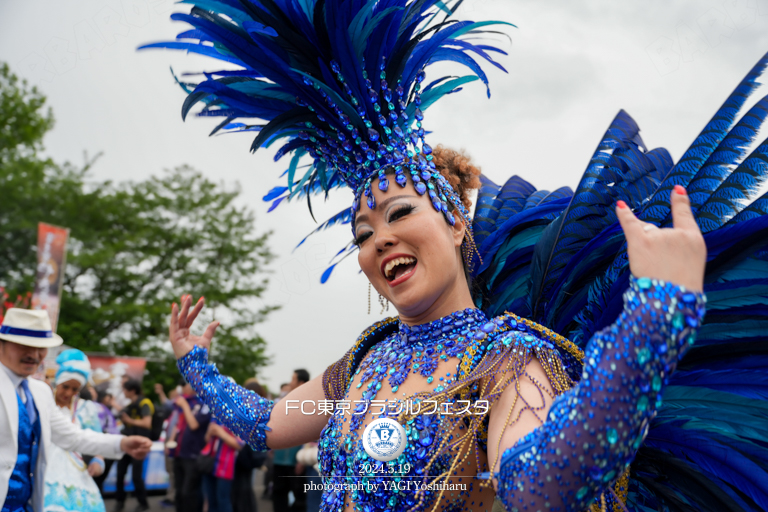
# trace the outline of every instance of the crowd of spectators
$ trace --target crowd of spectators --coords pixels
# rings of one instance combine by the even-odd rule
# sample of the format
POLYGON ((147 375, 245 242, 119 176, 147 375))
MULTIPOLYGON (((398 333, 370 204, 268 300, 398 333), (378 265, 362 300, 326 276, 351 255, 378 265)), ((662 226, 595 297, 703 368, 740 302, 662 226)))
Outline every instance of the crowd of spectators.
MULTIPOLYGON (((254 470, 263 469, 265 491, 262 500, 272 500, 274 512, 313 512, 320 509, 320 492, 304 492, 304 484, 312 479, 318 482, 316 443, 272 452, 255 452, 224 425, 213 419, 210 410, 196 395, 192 387, 184 381, 167 393, 159 383, 155 385, 156 403, 142 394, 140 381, 124 378, 122 390, 129 405, 116 410, 114 397, 107 392, 98 392, 90 386, 83 387, 80 397, 95 401, 103 432, 146 436, 154 441, 162 441, 165 447, 165 468, 169 477, 169 486, 160 505, 183 512, 256 512, 258 500, 255 494, 254 470)), ((120 460, 106 460, 103 473, 93 479, 104 494, 104 481, 115 463, 117 476, 114 512, 125 512, 128 499, 124 481, 129 469, 136 503, 129 511, 142 512, 149 509, 143 470, 145 464, 126 455, 120 460)), ((277 396, 270 395, 256 379, 249 379, 242 385, 261 396, 279 401, 294 389, 310 381, 307 370, 297 369, 289 382, 282 385, 277 396)))

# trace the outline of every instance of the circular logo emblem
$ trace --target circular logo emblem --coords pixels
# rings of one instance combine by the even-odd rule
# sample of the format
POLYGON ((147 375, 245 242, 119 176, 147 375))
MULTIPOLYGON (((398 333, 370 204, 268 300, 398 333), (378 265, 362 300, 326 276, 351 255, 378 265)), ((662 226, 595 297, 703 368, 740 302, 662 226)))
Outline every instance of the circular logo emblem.
POLYGON ((381 418, 372 421, 365 430, 363 434, 363 443, 366 453, 371 457, 379 461, 386 462, 392 461, 401 455, 407 445, 406 433, 404 428, 395 420, 388 418, 381 418))

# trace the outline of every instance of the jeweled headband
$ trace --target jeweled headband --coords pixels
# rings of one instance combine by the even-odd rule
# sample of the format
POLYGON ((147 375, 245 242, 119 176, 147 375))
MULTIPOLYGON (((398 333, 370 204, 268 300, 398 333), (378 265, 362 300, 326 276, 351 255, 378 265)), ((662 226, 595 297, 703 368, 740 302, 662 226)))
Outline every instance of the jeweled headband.
MULTIPOLYGON (((251 151, 285 140, 274 159, 293 153, 286 173, 287 186, 274 188, 264 199, 273 201, 272 210, 284 200, 324 193, 346 185, 355 192, 355 204, 322 224, 316 231, 337 223, 352 223, 363 196, 371 208, 376 207, 370 184, 378 178, 378 187, 385 189, 390 185, 384 170, 393 166, 395 182, 404 188, 409 178, 420 195, 428 194, 434 207, 453 225, 453 207, 463 216, 471 242, 471 225, 468 212, 452 188, 436 170, 422 124, 425 110, 444 95, 459 91, 466 84, 480 79, 488 87, 487 77, 476 60, 484 60, 504 70, 489 53, 505 53, 496 47, 471 42, 486 26, 505 23, 496 21, 474 22, 451 19, 462 0, 182 0, 193 7, 189 14, 175 13, 170 18, 190 24, 193 28, 179 34, 176 41, 146 45, 141 48, 172 48, 205 55, 227 62, 235 68, 202 73, 204 80, 194 83, 178 81, 189 94, 181 109, 184 118, 197 103, 205 104, 197 116, 223 118, 211 133, 257 131, 251 151), (428 65, 449 60, 470 69, 470 74, 461 77, 443 76, 422 87, 428 65), (313 160, 299 178, 299 163, 306 154, 313 160)), ((352 244, 346 248, 344 257, 356 249, 352 244)))

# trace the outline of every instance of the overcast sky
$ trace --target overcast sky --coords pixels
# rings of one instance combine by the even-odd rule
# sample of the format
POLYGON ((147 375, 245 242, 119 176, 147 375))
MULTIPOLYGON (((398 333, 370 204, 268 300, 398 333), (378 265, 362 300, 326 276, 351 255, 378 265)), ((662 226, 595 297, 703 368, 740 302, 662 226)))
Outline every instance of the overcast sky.
MULTIPOLYGON (((83 152, 104 154, 93 170, 93 179, 139 180, 181 164, 191 164, 211 178, 242 187, 242 199, 256 211, 259 231, 274 231, 269 243, 278 257, 272 265, 271 285, 263 303, 283 306, 258 328, 268 342, 273 364, 262 372, 263 381, 274 387, 289 379, 293 368, 306 367, 314 378, 347 350, 365 327, 382 317, 377 309, 367 316, 367 281, 352 258, 338 267, 329 283, 322 285, 318 281, 330 257, 351 238, 347 225, 313 237, 300 250, 291 250, 314 225, 304 203, 288 204, 269 214, 261 197, 279 181, 285 163, 275 164, 269 149, 252 156, 248 150, 252 136, 239 134, 208 138, 215 121, 193 118, 182 124, 179 111, 185 94, 174 85, 169 66, 178 72, 220 69, 214 61, 170 51, 135 52, 138 45, 172 38, 187 26, 169 20, 169 13, 189 9, 164 0, 0 0, 0 59, 47 94, 57 125, 45 140, 47 153, 57 161, 83 162, 83 152)), ((430 143, 466 149, 489 177, 500 183, 516 173, 544 190, 575 185, 612 117, 622 108, 635 118, 649 147, 665 146, 677 160, 742 77, 768 49, 768 0, 749 1, 695 0, 677 1, 647 0, 571 2, 557 1, 467 0, 459 13, 461 19, 509 21, 519 28, 509 30, 512 42, 501 41, 510 54, 500 60, 510 74, 490 70, 492 98, 487 100, 482 85, 474 84, 434 105, 426 114, 425 127, 432 132, 430 143)), ((325 218, 350 204, 351 194, 342 190, 324 206, 317 201, 316 218, 325 218)), ((764 87, 750 103, 767 93, 764 87)))

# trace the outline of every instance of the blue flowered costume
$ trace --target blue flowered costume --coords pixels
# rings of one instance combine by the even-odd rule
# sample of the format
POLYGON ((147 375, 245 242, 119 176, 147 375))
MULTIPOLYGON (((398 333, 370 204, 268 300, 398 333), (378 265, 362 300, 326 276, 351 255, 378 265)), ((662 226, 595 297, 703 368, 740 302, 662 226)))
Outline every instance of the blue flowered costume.
MULTIPOLYGON (((105 508, 104 502, 98 487, 92 477, 87 473, 87 465, 79 454, 67 451, 51 443, 45 475, 45 491, 44 508, 45 512, 104 512, 105 508)), ((87 400, 78 400, 74 412, 66 407, 61 407, 53 414, 62 414, 70 418, 79 428, 88 429, 101 433, 102 429, 98 413, 98 405, 94 402, 87 400)))

